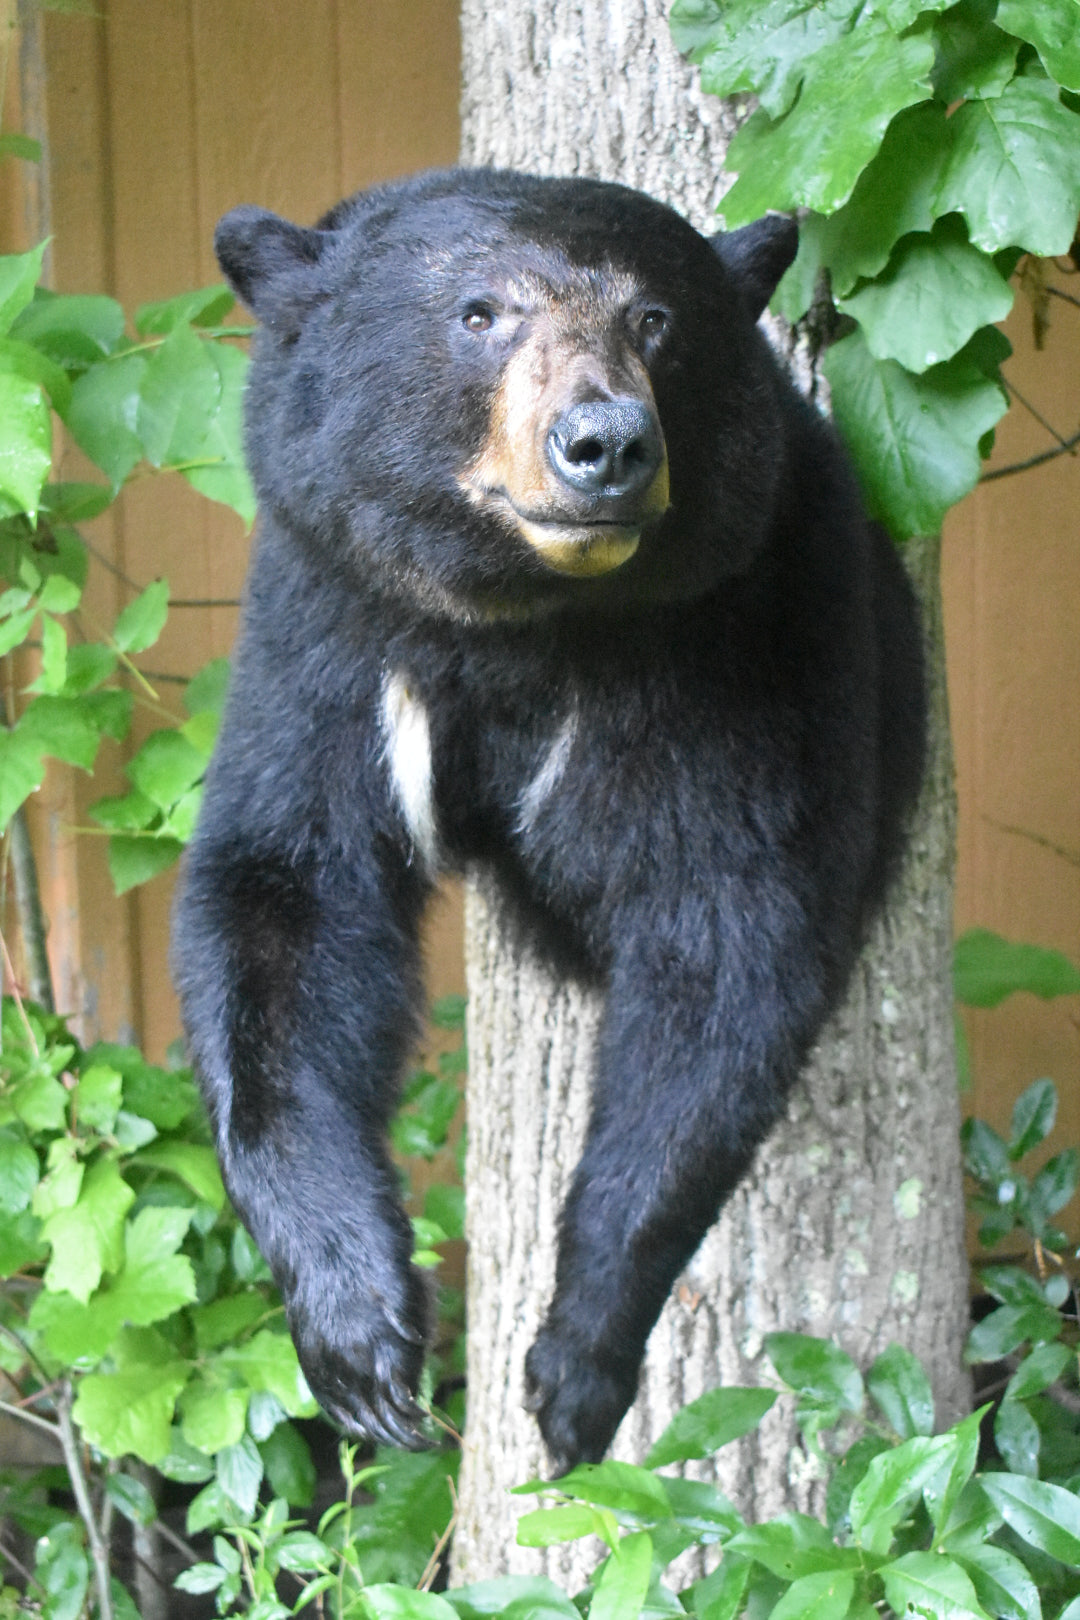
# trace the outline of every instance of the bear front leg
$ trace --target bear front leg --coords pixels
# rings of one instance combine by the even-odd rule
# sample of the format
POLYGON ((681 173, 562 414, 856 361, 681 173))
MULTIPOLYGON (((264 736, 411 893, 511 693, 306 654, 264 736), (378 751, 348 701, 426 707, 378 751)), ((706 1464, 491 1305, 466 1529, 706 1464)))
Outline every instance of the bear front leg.
POLYGON ((556 1472, 602 1458, 635 1394, 646 1341, 679 1273, 690 1259, 776 1119, 827 1006, 820 958, 785 926, 770 940, 767 904, 758 903, 719 915, 714 903, 688 906, 674 915, 627 918, 623 947, 616 959, 598 1043, 589 1131, 561 1219, 554 1299, 526 1362, 526 1406, 535 1414, 556 1472))
POLYGON ((349 1431, 373 1440, 413 1447, 424 1444, 414 1397, 423 1362, 430 1310, 424 1278, 411 1264, 412 1234, 385 1145, 385 1130, 417 1023, 420 988, 417 928, 426 885, 384 838, 364 854, 308 848, 302 857, 269 856, 223 838, 201 837, 192 848, 177 917, 175 960, 189 1042, 213 1120, 223 1175, 230 1197, 275 1275, 304 1373, 320 1404, 349 1431))

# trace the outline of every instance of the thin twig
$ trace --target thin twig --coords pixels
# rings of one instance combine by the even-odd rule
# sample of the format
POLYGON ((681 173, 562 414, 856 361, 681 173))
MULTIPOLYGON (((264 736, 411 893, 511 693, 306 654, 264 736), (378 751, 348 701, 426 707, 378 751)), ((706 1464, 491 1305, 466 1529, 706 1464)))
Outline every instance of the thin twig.
POLYGON ((20 988, 12 959, 1 929, 0 932, 0 954, 12 988, 12 995, 32 1049, 36 1058, 40 1058, 41 1054, 33 1029, 26 1013, 20 988))
POLYGON ((1061 442, 1060 446, 1037 454, 1023 461, 987 471, 981 475, 980 482, 987 482, 1031 469, 1065 454, 1074 454, 1080 443, 1080 432, 1061 442))
POLYGON ((93 1509, 71 1417, 72 1397, 70 1384, 66 1382, 57 1403, 60 1438, 68 1473, 79 1514, 83 1520, 94 1567, 100 1620, 113 1620, 113 1611, 108 1547, 103 1541, 93 1509))
POLYGON ((1070 450, 1070 444, 1020 391, 1008 378, 1002 376, 1002 381, 1006 389, 1057 442, 1065 450, 1070 450))
POLYGON ((168 605, 170 609, 179 608, 188 608, 203 609, 223 607, 238 608, 242 605, 241 599, 237 598, 229 599, 205 598, 170 598, 168 605))
POLYGON ((32 1585, 47 1598, 47 1591, 36 1577, 11 1550, 4 1540, 0 1537, 0 1553, 25 1580, 30 1585, 32 1585))
POLYGON ((991 825, 1003 832, 1024 838, 1057 855, 1073 866, 1080 867, 1080 854, 1063 847, 1046 837, 1026 828, 1002 822, 991 816, 985 814, 984 819, 991 825))
POLYGON ((1046 288, 1047 293, 1057 297, 1079 308, 1080 308, 1080 298, 1052 285, 1048 285, 1046 288))
POLYGON ((5 1412, 33 1426, 46 1433, 55 1442, 62 1445, 62 1436, 57 1425, 43 1418, 24 1407, 7 1401, 0 1400, 0 1412, 5 1412))

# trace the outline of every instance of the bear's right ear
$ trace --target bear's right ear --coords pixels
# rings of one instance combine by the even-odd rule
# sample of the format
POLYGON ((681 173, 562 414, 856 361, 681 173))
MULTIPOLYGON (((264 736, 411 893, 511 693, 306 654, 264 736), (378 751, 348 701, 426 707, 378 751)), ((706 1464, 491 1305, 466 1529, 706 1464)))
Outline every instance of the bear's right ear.
POLYGON ((753 319, 757 320, 767 305, 780 280, 795 258, 798 250, 798 224, 790 215, 769 214, 755 222, 734 231, 720 233, 710 238, 710 244, 728 270, 734 274, 741 286, 753 319))
POLYGON ((228 282, 241 301, 265 324, 278 325, 289 306, 296 308, 312 295, 313 272, 332 233, 298 226, 268 211, 248 204, 232 209, 218 223, 214 237, 214 250, 228 282))

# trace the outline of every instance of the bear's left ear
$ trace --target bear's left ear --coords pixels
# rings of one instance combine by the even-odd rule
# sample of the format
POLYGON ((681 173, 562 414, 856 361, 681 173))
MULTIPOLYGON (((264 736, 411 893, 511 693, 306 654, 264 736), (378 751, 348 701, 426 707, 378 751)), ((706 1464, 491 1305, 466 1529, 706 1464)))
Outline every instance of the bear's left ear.
POLYGON ((297 309, 310 297, 314 287, 313 271, 333 233, 298 226, 268 211, 248 204, 230 210, 218 223, 214 237, 214 248, 218 261, 233 291, 263 324, 279 325, 285 312, 291 307, 297 309))
POLYGON ((708 240, 726 267, 737 279, 742 287, 752 318, 756 321, 767 305, 780 280, 795 258, 798 250, 798 224, 787 215, 770 214, 757 221, 734 231, 718 233, 708 240))

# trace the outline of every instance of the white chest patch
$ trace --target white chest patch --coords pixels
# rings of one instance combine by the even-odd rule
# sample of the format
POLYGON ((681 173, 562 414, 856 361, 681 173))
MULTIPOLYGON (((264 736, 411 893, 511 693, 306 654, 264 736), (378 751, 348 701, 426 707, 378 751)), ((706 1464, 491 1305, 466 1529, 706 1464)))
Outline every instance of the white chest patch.
POLYGON ((425 706, 411 690, 406 677, 399 672, 389 671, 383 681, 382 716, 384 754, 397 804, 417 852, 428 865, 436 865, 438 840, 434 804, 431 743, 429 722, 425 706))
POLYGON ((566 770, 576 736, 578 721, 577 713, 575 709, 566 718, 549 746, 540 766, 523 791, 518 802, 517 831, 523 834, 529 830, 545 801, 554 789, 566 770))

